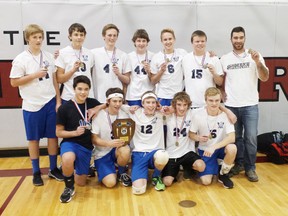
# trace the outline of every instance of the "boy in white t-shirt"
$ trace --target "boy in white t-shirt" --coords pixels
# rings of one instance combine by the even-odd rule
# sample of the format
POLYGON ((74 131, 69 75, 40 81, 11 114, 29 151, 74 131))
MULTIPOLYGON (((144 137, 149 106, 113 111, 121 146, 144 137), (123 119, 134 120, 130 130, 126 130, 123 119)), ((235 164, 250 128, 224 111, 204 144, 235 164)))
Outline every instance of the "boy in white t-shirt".
POLYGON ((134 135, 132 140, 133 144, 132 151, 132 171, 131 175, 132 179, 132 192, 137 195, 144 194, 146 191, 149 169, 154 169, 152 176, 152 183, 157 191, 161 191, 165 190, 165 186, 162 181, 161 176, 161 171, 167 163, 169 158, 168 153, 164 149, 163 115, 163 114, 156 110, 159 104, 157 97, 152 91, 148 91, 143 94, 141 98, 142 102, 142 107, 136 110, 134 114, 132 114, 128 111, 130 106, 123 106, 123 108, 135 122, 136 126, 134 135))
POLYGON ((127 88, 126 100, 130 106, 135 105, 141 106, 141 97, 144 92, 154 90, 154 85, 150 81, 149 77, 151 77, 151 70, 150 66, 151 60, 154 54, 147 49, 149 41, 150 41, 148 33, 143 29, 138 29, 134 34, 132 40, 136 49, 136 50, 128 54, 132 69, 130 78, 130 82, 127 88))
POLYGON ((54 61, 53 55, 41 49, 42 43, 44 39, 44 31, 39 25, 31 24, 25 28, 24 36, 28 46, 28 50, 26 50, 21 53, 13 60, 10 74, 11 84, 14 87, 19 87, 20 94, 23 100, 22 107, 27 140, 28 140, 29 155, 32 162, 33 172, 33 184, 36 186, 40 186, 44 184, 41 175, 39 164, 39 140, 42 138, 48 138, 48 151, 50 163, 50 169, 48 176, 57 180, 61 181, 65 180, 61 172, 58 170, 57 165, 58 140, 55 133, 56 121, 56 111, 61 104, 59 90, 56 80, 54 61))
POLYGON ((235 132, 234 125, 230 123, 226 114, 219 109, 221 100, 221 91, 215 87, 209 87, 205 93, 206 107, 196 110, 193 116, 192 123, 190 130, 190 138, 199 142, 198 152, 206 164, 206 167, 204 171, 199 173, 200 179, 203 185, 208 185, 212 183, 213 175, 218 175, 218 181, 223 184, 224 187, 229 189, 234 187, 233 183, 229 178, 228 174, 233 165, 237 151, 236 145, 234 144, 235 140, 235 132), (224 159, 219 172, 218 159, 224 159))
POLYGON ((92 49, 91 51, 94 56, 95 64, 93 70, 93 77, 94 93, 95 97, 102 103, 106 102, 105 92, 110 88, 119 87, 117 88, 123 89, 128 85, 130 81, 130 77, 131 69, 130 62, 127 54, 118 48, 116 48, 116 43, 119 34, 119 30, 117 26, 113 24, 108 24, 103 27, 102 32, 102 36, 105 43, 104 47, 92 49))
MULTIPOLYGON (((57 67, 57 79, 58 83, 63 83, 63 90, 61 94, 62 100, 67 101, 73 98, 74 94, 73 84, 73 80, 76 76, 83 75, 87 76, 92 82, 91 74, 92 68, 94 64, 94 59, 92 54, 90 50, 82 46, 86 37, 86 30, 84 26, 78 23, 73 23, 68 30, 69 35, 68 37, 71 42, 71 45, 59 50, 59 55, 54 63, 57 67)), ((89 91, 89 98, 94 98, 93 90, 89 91)), ((91 88, 93 89, 93 84, 91 88)))
POLYGON ((110 188, 115 186, 117 182, 117 178, 124 186, 131 186, 132 182, 130 176, 126 172, 126 166, 130 159, 130 155, 131 151, 129 145, 125 145, 125 143, 123 140, 114 138, 112 132, 112 126, 113 122, 117 119, 124 119, 128 117, 128 115, 120 109, 123 103, 124 97, 123 89, 117 88, 109 88, 106 93, 107 101, 107 108, 100 111, 97 116, 93 119, 92 124, 92 141, 95 146, 94 152, 95 166, 98 176, 98 181, 103 183, 106 187, 110 188), (116 175, 115 163, 119 164, 118 165, 118 174, 116 175))
POLYGON ((191 101, 189 95, 185 92, 179 92, 175 94, 172 100, 172 106, 175 112, 170 115, 166 115, 167 135, 166 146, 166 150, 169 155, 169 162, 162 171, 162 175, 163 181, 166 186, 171 186, 173 182, 176 178, 178 174, 180 169, 180 165, 183 165, 184 172, 191 173, 192 170, 195 170, 199 172, 203 172, 205 168, 205 163, 201 158, 195 151, 195 142, 189 138, 189 133, 190 127, 192 123, 192 115, 194 110, 190 109, 191 101))

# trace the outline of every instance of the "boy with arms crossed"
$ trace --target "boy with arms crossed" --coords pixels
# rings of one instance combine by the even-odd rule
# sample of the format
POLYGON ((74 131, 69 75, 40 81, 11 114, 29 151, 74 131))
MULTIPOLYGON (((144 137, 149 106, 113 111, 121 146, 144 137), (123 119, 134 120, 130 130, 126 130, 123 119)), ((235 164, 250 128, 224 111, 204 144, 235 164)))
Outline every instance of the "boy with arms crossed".
POLYGON ((56 111, 61 104, 60 99, 59 89, 56 81, 53 55, 45 51, 41 50, 42 43, 44 39, 44 31, 40 26, 33 24, 26 26, 24 34, 25 39, 28 44, 28 50, 26 50, 17 56, 12 63, 12 66, 10 74, 11 84, 14 87, 19 87, 20 94, 23 100, 22 107, 27 140, 28 140, 29 155, 32 162, 33 172, 33 184, 36 186, 40 186, 44 184, 41 175, 39 164, 39 140, 42 138, 47 137, 48 141, 48 151, 50 163, 50 170, 47 176, 63 182, 63 177, 57 166, 58 140, 55 133, 56 117, 56 111))
POLYGON ((189 132, 192 121, 192 110, 190 109, 191 101, 189 95, 185 92, 176 93, 172 100, 172 106, 175 111, 176 112, 166 117, 167 133, 167 143, 166 150, 169 155, 169 162, 165 167, 162 172, 163 181, 166 186, 171 186, 173 182, 179 173, 180 165, 182 165, 185 173, 185 171, 191 171, 191 169, 201 172, 203 172, 205 168, 205 164, 201 157, 195 153, 195 142, 189 138, 189 132))
POLYGON ((215 87, 209 87, 205 93, 206 107, 195 111, 193 118, 189 136, 192 139, 199 142, 198 152, 206 164, 206 167, 204 171, 199 173, 200 179, 203 185, 208 185, 212 183, 213 175, 219 174, 218 177, 218 181, 223 184, 224 187, 230 189, 234 186, 228 175, 229 171, 233 166, 237 151, 236 145, 234 144, 235 140, 235 134, 234 125, 230 123, 226 114, 219 109, 221 98, 221 91, 215 87), (217 158, 223 159, 223 162, 220 171, 219 171, 217 158))
POLYGON ((98 181, 103 183, 106 187, 111 188, 115 186, 117 182, 117 178, 125 186, 131 186, 131 179, 129 175, 125 173, 127 165, 130 159, 130 148, 127 144, 126 146, 124 141, 119 139, 114 139, 112 132, 112 126, 113 122, 117 119, 123 119, 129 116, 120 109, 123 103, 124 95, 123 91, 119 88, 109 88, 106 93, 107 101, 107 108, 103 110, 100 110, 99 114, 93 119, 92 124, 92 139, 93 143, 96 147, 93 153, 95 157, 95 167, 97 171, 98 177, 98 181), (115 163, 119 164, 118 165, 118 174, 116 175, 115 163))
POLYGON ((86 180, 89 170, 90 161, 93 147, 91 139, 91 124, 88 119, 87 110, 101 104, 96 99, 88 98, 89 92, 91 88, 91 81, 87 76, 81 75, 74 78, 73 83, 75 94, 74 98, 61 106, 58 111, 57 118, 56 133, 58 137, 63 138, 60 148, 61 148, 62 168, 64 177, 65 185, 64 191, 60 197, 60 202, 65 203, 70 202, 75 192, 74 185, 74 168, 75 170, 75 181, 79 186, 83 186, 86 184, 86 180))

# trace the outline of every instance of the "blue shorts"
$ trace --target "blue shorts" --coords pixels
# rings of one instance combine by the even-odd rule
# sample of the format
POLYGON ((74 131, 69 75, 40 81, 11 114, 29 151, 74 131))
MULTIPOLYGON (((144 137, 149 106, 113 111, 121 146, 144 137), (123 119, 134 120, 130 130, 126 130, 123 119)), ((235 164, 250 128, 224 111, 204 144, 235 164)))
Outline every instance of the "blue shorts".
POLYGON ((38 111, 34 112, 23 110, 23 115, 26 133, 26 137, 28 141, 32 140, 36 140, 38 141, 42 138, 57 138, 56 135, 56 100, 57 99, 53 98, 43 107, 38 111))
POLYGON ((218 160, 216 159, 223 159, 225 155, 225 147, 218 149, 213 153, 211 157, 209 157, 203 156, 204 151, 199 149, 198 148, 198 152, 204 162, 205 162, 206 166, 205 170, 203 172, 199 172, 199 177, 203 176, 204 175, 214 175, 218 174, 219 170, 218 160))
POLYGON ((69 152, 73 152, 76 156, 76 158, 74 162, 74 166, 77 175, 88 175, 90 166, 90 162, 92 154, 92 151, 76 143, 72 142, 62 142, 60 148, 60 152, 61 158, 63 154, 69 152))
POLYGON ((110 174, 116 174, 115 162, 117 162, 116 153, 116 148, 113 148, 111 151, 101 158, 96 160, 95 161, 95 166, 97 173, 98 177, 98 181, 101 182, 103 178, 110 174))
POLYGON ((137 105, 141 107, 142 107, 142 103, 141 100, 126 100, 129 106, 132 106, 137 105))
POLYGON ((158 98, 158 100, 162 106, 170 106, 171 104, 172 99, 170 99, 158 98))
POLYGON ((131 174, 132 182, 133 182, 138 179, 148 179, 149 171, 149 169, 155 169, 153 156, 157 150, 154 150, 150 152, 132 152, 132 165, 131 174))

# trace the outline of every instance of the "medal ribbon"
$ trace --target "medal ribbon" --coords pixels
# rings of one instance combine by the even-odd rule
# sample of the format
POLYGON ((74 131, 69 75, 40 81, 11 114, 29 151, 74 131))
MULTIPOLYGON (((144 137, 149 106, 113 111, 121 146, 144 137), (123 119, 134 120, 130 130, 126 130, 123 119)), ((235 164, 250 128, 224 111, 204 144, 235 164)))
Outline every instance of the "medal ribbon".
MULTIPOLYGON (((110 116, 108 112, 108 109, 106 109, 106 114, 109 125, 109 126, 111 130, 112 133, 112 122, 110 118, 110 116)), ((118 115, 117 114, 116 119, 118 119, 118 115)))
POLYGON ((28 49, 28 51, 31 55, 34 61, 38 64, 39 64, 39 68, 41 68, 43 63, 43 54, 41 50, 40 53, 40 63, 35 59, 31 51, 28 49))
POLYGON ((76 57, 79 61, 81 61, 82 51, 82 46, 79 51, 79 55, 77 55, 77 51, 76 53, 74 48, 73 51, 74 49, 74 53, 76 57))
POLYGON ((112 64, 116 64, 117 63, 116 54, 116 47, 114 47, 111 59, 109 56, 108 49, 107 51, 106 47, 104 47, 106 53, 112 64))
MULTIPOLYGON (((179 144, 178 140, 180 135, 179 135, 181 132, 183 128, 186 117, 186 112, 182 120, 179 130, 179 133, 178 132, 178 131, 177 131, 176 132, 176 144, 178 142, 179 144)), ((175 113, 176 125, 176 131, 177 130, 178 130, 177 115, 175 113)))
POLYGON ((87 104, 85 100, 85 118, 79 106, 73 98, 72 100, 79 113, 85 122, 85 123, 89 122, 87 120, 87 104))
POLYGON ((164 60, 166 63, 168 59, 168 64, 170 61, 171 63, 173 59, 175 54, 175 50, 173 50, 173 54, 171 58, 169 59, 166 54, 165 52, 165 48, 163 51, 164 55, 164 60))
POLYGON ((205 53, 202 57, 201 62, 201 64, 198 62, 196 58, 194 52, 193 55, 194 59, 196 63, 200 66, 202 66, 202 68, 207 69, 205 68, 204 67, 206 56, 206 51, 205 53))

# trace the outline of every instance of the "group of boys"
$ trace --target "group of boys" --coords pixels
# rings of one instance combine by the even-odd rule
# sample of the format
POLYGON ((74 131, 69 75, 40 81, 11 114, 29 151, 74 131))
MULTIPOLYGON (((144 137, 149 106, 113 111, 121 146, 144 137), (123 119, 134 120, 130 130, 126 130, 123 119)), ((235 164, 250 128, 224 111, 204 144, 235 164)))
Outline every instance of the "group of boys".
POLYGON ((29 25, 25 30, 25 39, 30 47, 14 59, 10 76, 12 86, 19 88, 23 103, 23 114, 33 172, 33 185, 43 185, 39 164, 39 140, 44 137, 48 137, 48 150, 50 162, 49 177, 65 182, 65 188, 59 199, 64 203, 69 202, 75 193, 74 181, 81 186, 85 185, 94 146, 94 162, 99 181, 109 188, 114 187, 119 179, 124 186, 132 186, 133 194, 142 194, 146 191, 149 169, 153 169, 152 182, 156 190, 163 190, 175 181, 181 165, 185 171, 198 170, 201 182, 205 185, 211 184, 213 176, 218 174, 218 180, 226 188, 233 188, 233 183, 230 179, 231 175, 236 174, 245 169, 245 173, 250 181, 259 181, 255 171, 256 151, 255 152, 258 117, 258 97, 257 86, 258 78, 265 82, 268 78, 270 73, 258 51, 244 49, 245 33, 243 27, 236 27, 231 31, 232 52, 222 57, 220 62, 218 57, 205 51, 207 36, 203 31, 197 30, 192 35, 193 52, 188 54, 184 49, 174 49, 175 37, 173 29, 162 29, 161 39, 164 49, 155 55, 146 49, 150 38, 144 29, 137 30, 132 39, 136 49, 128 55, 115 46, 119 33, 118 27, 110 23, 104 27, 102 33, 106 46, 90 51, 82 46, 87 32, 81 24, 73 23, 68 30, 71 45, 61 49, 56 57, 40 49, 44 38, 43 30, 38 25, 29 25), (136 124, 135 133, 129 146, 123 141, 112 136, 112 125, 115 119, 132 118, 136 124), (57 167, 57 157, 58 141, 57 137, 62 138, 61 147, 61 162, 62 174, 57 167), (215 85, 223 86, 223 69, 226 75, 225 89, 226 99, 215 85), (131 179, 127 172, 127 165, 130 160, 130 155, 132 160, 131 179), (229 110, 219 104, 223 98, 229 110), (166 127, 166 146, 164 140, 164 123, 166 127), (195 152, 195 142, 199 143, 197 155, 195 152), (223 159, 221 165, 218 164, 217 158, 223 159), (235 126, 236 132, 235 136, 234 124, 236 117, 238 121, 235 126), (235 167, 231 170, 237 155, 235 167), (62 83, 60 92, 58 83, 62 83), (164 107, 159 111, 160 103, 164 107), (126 98, 128 105, 123 105, 126 98), (116 173, 115 163, 119 169, 116 173), (244 139, 241 137, 244 128, 244 139))

